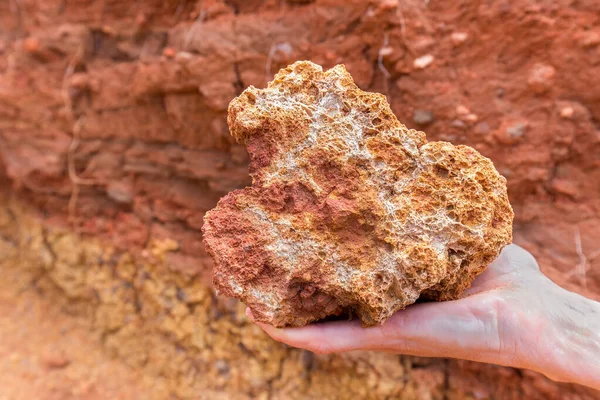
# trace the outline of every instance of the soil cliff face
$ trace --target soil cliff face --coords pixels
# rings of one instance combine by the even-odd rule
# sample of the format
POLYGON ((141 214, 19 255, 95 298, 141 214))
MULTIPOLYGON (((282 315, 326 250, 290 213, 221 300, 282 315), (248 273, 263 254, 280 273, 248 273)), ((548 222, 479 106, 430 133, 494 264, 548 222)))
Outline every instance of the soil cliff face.
POLYGON ((247 152, 231 140, 225 119, 228 102, 250 84, 263 88, 277 70, 299 59, 309 59, 328 68, 343 62, 362 89, 386 94, 395 114, 410 127, 427 131, 429 139, 469 145, 491 159, 508 181, 510 199, 515 209, 515 242, 534 252, 546 274, 565 287, 598 298, 600 291, 600 175, 600 5, 595 1, 406 1, 145 1, 132 4, 116 1, 12 0, 0 3, 0 184, 9 194, 3 201, 0 243, 6 250, 2 266, 22 273, 23 291, 15 295, 15 303, 29 292, 40 302, 55 303, 97 335, 98 345, 155 384, 157 396, 267 398, 345 397, 468 398, 594 398, 594 394, 578 387, 555 384, 535 374, 477 364, 375 354, 316 356, 277 345, 250 325, 237 303, 215 298, 210 287, 211 262, 201 242, 203 215, 228 191, 249 185, 247 152))

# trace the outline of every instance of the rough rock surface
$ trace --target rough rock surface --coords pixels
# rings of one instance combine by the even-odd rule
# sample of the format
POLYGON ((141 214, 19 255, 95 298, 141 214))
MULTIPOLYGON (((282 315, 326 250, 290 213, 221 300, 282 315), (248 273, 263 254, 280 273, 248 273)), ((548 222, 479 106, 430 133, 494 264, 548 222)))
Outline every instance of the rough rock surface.
POLYGON ((415 302, 420 296, 435 300, 456 299, 511 240, 513 212, 508 200, 506 181, 495 169, 491 161, 468 146, 455 146, 446 142, 427 142, 424 132, 408 129, 397 120, 383 95, 360 91, 344 66, 339 65, 325 72, 313 62, 297 62, 278 73, 266 89, 249 88, 230 103, 228 120, 232 135, 249 150, 252 186, 229 194, 205 217, 204 242, 215 261, 214 284, 220 293, 241 299, 251 308, 256 319, 277 326, 299 326, 331 315, 356 314, 366 326, 382 323, 395 312, 415 302))

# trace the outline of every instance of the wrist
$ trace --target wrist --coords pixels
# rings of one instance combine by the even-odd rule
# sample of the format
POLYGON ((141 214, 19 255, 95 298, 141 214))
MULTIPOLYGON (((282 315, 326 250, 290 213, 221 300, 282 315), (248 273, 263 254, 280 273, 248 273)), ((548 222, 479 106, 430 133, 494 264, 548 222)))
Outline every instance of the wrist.
POLYGON ((543 310, 540 320, 542 324, 539 337, 535 342, 535 355, 532 368, 554 380, 577 383, 600 389, 600 303, 563 289, 553 284, 546 296, 542 296, 540 310, 543 310))

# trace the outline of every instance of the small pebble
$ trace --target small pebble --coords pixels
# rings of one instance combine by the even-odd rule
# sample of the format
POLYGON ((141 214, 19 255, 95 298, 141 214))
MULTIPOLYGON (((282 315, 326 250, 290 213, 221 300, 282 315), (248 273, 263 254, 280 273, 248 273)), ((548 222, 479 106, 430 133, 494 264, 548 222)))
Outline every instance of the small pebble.
POLYGON ((528 79, 528 85, 532 91, 537 94, 541 94, 546 92, 550 90, 554 83, 554 79, 556 72, 555 68, 549 65, 541 63, 536 63, 530 71, 528 79))
POLYGON ((124 182, 116 181, 114 182, 109 182, 107 186, 106 191, 107 195, 112 199, 120 203, 127 204, 132 203, 133 199, 133 188, 131 182, 124 182))
POLYGON ((521 141, 525 134, 528 124, 525 122, 514 121, 511 123, 506 123, 500 128, 494 131, 493 135, 497 142, 506 145, 513 145, 521 141))
POLYGON ((432 112, 428 110, 427 110, 418 109, 414 111, 413 116, 413 121, 418 125, 425 125, 429 124, 434 121, 434 116, 432 112))
POLYGON ((396 9, 398 6, 398 1, 396 0, 384 0, 380 2, 379 7, 379 8, 383 10, 387 10, 396 9))
POLYGON ((66 367, 70 362, 66 355, 63 351, 56 349, 49 349, 42 354, 42 362, 47 368, 52 369, 60 369, 66 367))
POLYGON ((383 57, 389 56, 389 55, 393 54, 394 51, 392 47, 387 46, 382 48, 381 47, 379 54, 383 57))
POLYGON ((600 32, 594 31, 590 31, 584 33, 580 35, 580 39, 579 41, 581 46, 585 48, 591 48, 599 45, 600 43, 600 32))
POLYGON ((474 123, 478 121, 478 117, 477 115, 473 113, 469 113, 463 117, 464 120, 470 123, 474 123))
POLYGON ((576 182, 569 180, 561 179, 557 179, 552 182, 552 189, 556 192, 573 198, 577 198, 579 194, 579 190, 576 182))
POLYGON ((574 109, 572 107, 568 106, 567 107, 563 107, 560 111, 560 116, 565 119, 569 119, 573 117, 574 113, 574 109))
POLYGON ((464 121, 457 119, 456 119, 452 121, 451 125, 454 127, 461 129, 465 129, 467 126, 464 121))
POLYGON ((482 122, 481 122, 475 126, 475 132, 479 134, 484 135, 488 134, 490 132, 490 128, 488 123, 484 121, 482 122))
POLYGON ((162 55, 168 58, 174 58, 176 54, 176 50, 170 47, 168 47, 164 49, 162 55))
POLYGON ((36 53, 40 50, 41 46, 40 41, 36 38, 27 38, 23 40, 23 49, 28 53, 32 53, 30 54, 36 53))
POLYGON ((431 54, 427 54, 427 55, 422 56, 414 60, 414 67, 418 69, 423 69, 430 65, 434 60, 434 58, 431 54))
POLYGON ((456 46, 457 47, 463 44, 468 38, 468 34, 465 32, 455 32, 451 34, 451 39, 455 47, 456 46))
POLYGON ((214 364, 216 370, 222 375, 229 373, 230 367, 226 360, 218 359, 220 360, 216 360, 214 364))
POLYGON ((185 62, 194 58, 194 55, 191 53, 183 51, 178 51, 175 56, 175 60, 179 62, 185 62))
POLYGON ((413 47, 415 51, 419 53, 428 51, 433 48, 436 44, 436 40, 433 37, 429 36, 424 36, 420 37, 414 42, 413 47))
POLYGON ((520 122, 507 128, 506 131, 509 136, 513 138, 520 138, 524 136, 527 126, 524 122, 520 122))
POLYGON ((458 105, 456 108, 456 113, 459 115, 465 115, 470 114, 470 110, 466 107, 462 105, 458 105))

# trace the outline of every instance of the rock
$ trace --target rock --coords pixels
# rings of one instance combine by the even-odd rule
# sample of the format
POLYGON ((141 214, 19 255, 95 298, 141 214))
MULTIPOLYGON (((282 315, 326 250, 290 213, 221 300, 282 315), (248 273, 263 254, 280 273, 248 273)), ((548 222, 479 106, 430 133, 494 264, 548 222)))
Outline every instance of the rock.
POLYGON ((461 116, 469 115, 470 111, 466 106, 462 105, 458 105, 456 108, 456 113, 461 116))
POLYGON ((205 246, 215 261, 213 282, 219 294, 239 298, 250 308, 255 319, 278 327, 303 325, 333 315, 357 316, 367 326, 382 323, 394 313, 421 298, 441 301, 456 299, 511 240, 512 210, 508 201, 505 179, 496 171, 491 161, 470 147, 441 142, 427 142, 424 133, 408 129, 395 118, 384 95, 360 91, 342 64, 324 72, 321 67, 310 62, 298 62, 279 72, 265 90, 249 87, 230 104, 228 120, 232 136, 247 147, 251 160, 249 168, 253 183, 251 187, 229 193, 206 215, 203 230, 205 246))
POLYGON ((451 39, 453 43, 454 46, 457 47, 463 44, 468 38, 468 34, 465 32, 453 32, 451 35, 451 39))
POLYGON ((565 195, 574 199, 579 199, 579 189, 577 183, 571 180, 563 179, 555 179, 552 183, 552 189, 556 192, 565 195))
POLYGON ((48 348, 41 355, 41 360, 43 365, 48 369, 59 369, 64 368, 70 364, 70 361, 66 354, 62 350, 54 348, 48 348))
POLYGON ((539 63, 534 65, 529 74, 528 80, 528 84, 531 90, 537 94, 541 94, 546 92, 550 90, 554 83, 554 79, 556 72, 555 68, 551 66, 546 64, 539 63))
POLYGON ((573 107, 567 106, 560 109, 560 116, 565 119, 570 119, 572 118, 574 114, 574 110, 573 107))
POLYGON ((414 68, 421 69, 423 69, 430 65, 434 60, 434 58, 431 54, 427 54, 427 55, 422 56, 415 59, 413 64, 414 68))
POLYGON ((175 49, 171 47, 167 47, 164 49, 162 55, 168 58, 173 58, 175 57, 177 53, 175 49))
POLYGON ((527 126, 527 124, 523 122, 519 122, 509 127, 506 130, 507 134, 513 138, 520 138, 524 136, 527 126))
POLYGON ((428 110, 427 110, 418 109, 414 111, 413 116, 413 121, 418 125, 425 125, 429 124, 434 121, 434 116, 432 112, 428 110))
POLYGON ((458 119, 456 119, 452 121, 451 124, 453 127, 461 129, 465 129, 467 128, 467 124, 463 121, 458 119))
POLYGON ((456 112, 459 117, 461 120, 469 123, 473 123, 477 122, 478 118, 477 114, 471 113, 471 112, 466 106, 462 105, 458 105, 456 108, 456 112))
POLYGON ((463 118, 463 120, 470 123, 474 123, 478 121, 479 118, 478 118, 477 114, 471 113, 466 115, 463 118))
POLYGON ((577 35, 579 40, 579 44, 584 48, 592 48, 598 46, 600 43, 600 31, 586 31, 577 35))
POLYGON ((382 57, 387 57, 393 54, 394 53, 394 49, 392 47, 388 46, 384 47, 382 47, 379 52, 379 53, 381 56, 382 57))
POLYGON ((128 181, 110 181, 106 187, 106 192, 109 197, 119 203, 126 204, 131 204, 133 201, 134 191, 132 183, 128 181))
POLYGON ((397 8, 398 6, 398 1, 396 0, 382 0, 378 5, 381 10, 384 11, 393 10, 397 8))
POLYGON ((482 135, 486 135, 490 132, 490 128, 488 123, 484 121, 476 125, 474 131, 479 134, 482 135))
POLYGON ((23 40, 23 49, 28 53, 34 54, 39 52, 41 47, 40 41, 36 38, 32 37, 33 38, 27 38, 23 40))
POLYGON ((422 36, 417 38, 414 42, 413 47, 414 50, 419 53, 423 53, 427 51, 430 51, 437 43, 436 39, 430 36, 422 36))
POLYGON ((507 145, 512 145, 522 140, 526 132, 528 125, 526 122, 520 121, 514 121, 505 123, 497 130, 493 134, 495 138, 499 143, 507 145))

